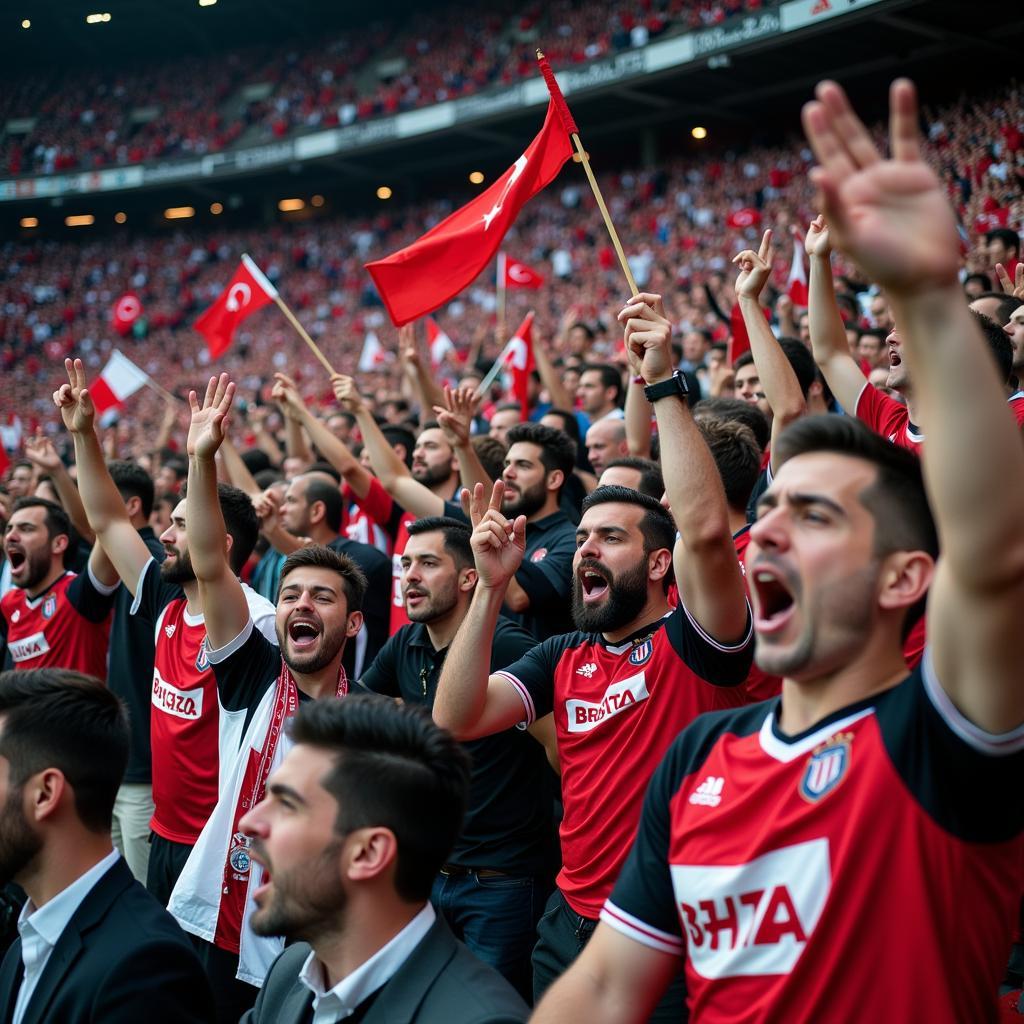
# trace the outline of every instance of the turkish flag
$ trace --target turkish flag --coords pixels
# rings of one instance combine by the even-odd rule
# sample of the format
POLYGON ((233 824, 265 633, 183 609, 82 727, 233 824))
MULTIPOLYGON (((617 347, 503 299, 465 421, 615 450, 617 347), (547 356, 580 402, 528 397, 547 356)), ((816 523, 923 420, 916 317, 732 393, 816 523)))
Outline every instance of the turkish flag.
POLYGON ((426 328, 432 368, 436 371, 441 365, 449 352, 455 352, 455 346, 446 332, 441 329, 433 318, 428 316, 426 320, 426 328))
POLYGON ((805 309, 809 306, 808 284, 804 260, 804 246, 803 241, 798 232, 794 231, 793 236, 794 247, 792 263, 787 282, 787 289, 788 295, 794 305, 805 309))
POLYGON ((540 132, 514 164, 485 191, 404 249, 366 265, 394 324, 400 326, 434 310, 457 294, 478 276, 494 256, 504 236, 525 203, 554 179, 573 152, 569 137, 552 100, 540 132))
POLYGON ((532 310, 526 316, 513 337, 504 348, 501 358, 511 371, 513 396, 521 408, 521 420, 527 421, 529 413, 529 405, 528 388, 530 376, 536 366, 533 350, 532 327, 534 315, 532 310))
POLYGON ((129 334, 134 324, 142 314, 142 304, 136 293, 129 291, 120 296, 114 305, 112 312, 112 326, 122 337, 129 334))
POLYGON ((726 220, 726 225, 731 228, 737 229, 741 229, 758 226, 762 219, 760 211, 752 207, 745 207, 733 211, 729 214, 726 220))
POLYGON ((498 262, 499 277, 498 278, 499 286, 511 289, 515 288, 534 289, 540 288, 545 283, 545 278, 540 274, 525 264, 510 258, 503 253, 499 253, 498 262))
POLYGON ((240 266, 231 280, 214 304, 201 314, 194 324, 194 329, 205 337, 211 359, 216 359, 230 347, 235 330, 244 319, 276 298, 278 293, 276 289, 247 254, 243 254, 240 266))

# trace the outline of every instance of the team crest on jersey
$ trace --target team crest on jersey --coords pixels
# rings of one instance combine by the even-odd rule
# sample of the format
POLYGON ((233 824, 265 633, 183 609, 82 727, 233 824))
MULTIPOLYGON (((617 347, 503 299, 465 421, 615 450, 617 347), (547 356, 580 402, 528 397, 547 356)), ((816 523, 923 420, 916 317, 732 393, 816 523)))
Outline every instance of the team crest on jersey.
POLYGON ((200 645, 195 664, 197 671, 206 671, 210 664, 208 658, 207 647, 208 649, 207 637, 204 635, 200 645))
POLYGON ((164 626, 164 631, 168 639, 172 638, 176 629, 176 624, 170 624, 164 626))
POLYGON ((229 864, 238 877, 248 875, 251 865, 251 857, 249 851, 250 839, 240 832, 233 835, 229 855, 229 864))
POLYGON ((52 618, 55 613, 57 605, 57 595, 49 595, 45 601, 42 608, 42 614, 45 620, 52 618))
POLYGON ((631 652, 627 660, 632 664, 639 666, 644 665, 650 658, 653 652, 653 644, 652 639, 648 638, 636 646, 631 652))
POLYGON ((548 553, 548 549, 543 547, 538 549, 530 555, 530 559, 532 563, 537 563, 545 559, 548 553))
POLYGON ((808 762, 800 784, 800 795, 809 802, 817 802, 837 788, 845 777, 850 765, 853 734, 847 732, 836 734, 814 749, 808 762))
POLYGON ((20 609, 16 609, 13 613, 11 617, 12 623, 17 623, 20 619, 21 615, 20 614, 20 609))

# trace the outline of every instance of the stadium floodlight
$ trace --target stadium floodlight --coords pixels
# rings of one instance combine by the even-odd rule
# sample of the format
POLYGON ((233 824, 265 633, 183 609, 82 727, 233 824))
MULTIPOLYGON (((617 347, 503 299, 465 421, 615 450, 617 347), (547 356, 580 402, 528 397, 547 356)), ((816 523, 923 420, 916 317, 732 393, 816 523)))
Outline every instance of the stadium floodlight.
POLYGON ((217 2, 217 0, 198 0, 199 7, 209 7, 215 5, 217 2))
POLYGON ((391 187, 382 184, 376 191, 377 199, 386 200, 391 198, 393 193, 391 187))
POLYGON ((23 228, 35 228, 39 226, 39 221, 37 217, 23 217, 20 221, 20 226, 23 228))
POLYGON ((69 227, 79 227, 92 225, 95 221, 94 215, 88 214, 82 215, 70 215, 65 218, 65 225, 69 227))
POLYGON ((185 219, 193 217, 196 214, 194 208, 190 206, 178 207, 165 209, 164 214, 165 218, 169 220, 176 219, 185 219))
POLYGON ((318 194, 311 197, 311 204, 315 207, 322 207, 325 202, 324 196, 318 194))
POLYGON ((300 198, 281 199, 278 204, 278 209, 282 212, 292 212, 304 209, 305 205, 305 201, 300 198))
POLYGON ((210 210, 211 214, 218 215, 222 213, 224 208, 223 204, 219 202, 213 202, 210 206, 210 210))
POLYGON ((691 136, 697 140, 702 140, 706 138, 708 134, 707 129, 701 126, 696 126, 691 129, 691 136))
POLYGON ((115 222, 120 225, 126 223, 127 219, 127 215, 124 211, 120 211, 114 214, 114 218, 115 222))
POLYGON ((22 29, 27 29, 31 28, 31 20, 26 18, 22 20, 21 25, 22 29))
POLYGON ((482 184, 485 178, 483 172, 477 170, 470 173, 469 176, 469 181, 473 184, 477 185, 482 184))
POLYGON ((87 24, 96 24, 110 22, 111 20, 111 15, 108 11, 101 13, 92 13, 87 15, 85 19, 87 24))

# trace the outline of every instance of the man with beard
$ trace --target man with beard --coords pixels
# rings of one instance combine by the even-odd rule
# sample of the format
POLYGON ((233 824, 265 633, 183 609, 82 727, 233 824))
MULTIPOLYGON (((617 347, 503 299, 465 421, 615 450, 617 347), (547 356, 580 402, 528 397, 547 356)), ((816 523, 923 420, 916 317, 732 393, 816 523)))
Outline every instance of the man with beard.
MULTIPOLYGON (((508 584, 505 596, 505 613, 539 640, 562 633, 572 625, 567 603, 571 582, 571 566, 576 547, 575 527, 560 506, 562 491, 575 466, 576 447, 564 432, 538 423, 522 423, 508 430, 509 449, 504 460, 502 512, 508 518, 525 517, 525 553, 521 566, 508 584)), ((444 510, 453 517, 465 520, 466 512, 458 503, 447 502, 444 510)))
POLYGON ((17 882, 28 897, 17 924, 19 934, 0 966, 0 1000, 6 1021, 28 1024, 39 1022, 126 1024, 213 1024, 213 999, 192 947, 170 916, 135 879, 111 842, 112 808, 128 756, 129 733, 126 713, 118 698, 96 680, 73 671, 49 668, 0 674, 0 884, 17 882))
MULTIPOLYGON (((155 641, 150 708, 153 801, 152 834, 146 885, 156 898, 166 904, 181 869, 217 801, 218 771, 218 698, 215 680, 207 656, 206 630, 197 582, 190 561, 185 530, 186 500, 179 501, 172 514, 171 526, 159 537, 167 556, 159 565, 134 526, 122 498, 108 470, 95 428, 95 413, 81 360, 66 361, 69 383, 61 386, 53 397, 74 440, 80 492, 89 522, 114 571, 98 569, 97 581, 113 589, 119 578, 135 598, 130 611, 153 625, 155 641)), ((239 489, 221 485, 219 497, 230 540, 230 558, 236 573, 244 565, 258 537, 258 521, 249 498, 239 489)), ((246 597, 259 630, 276 641, 273 605, 246 587, 246 597)))
POLYGON ((248 600, 229 560, 231 548, 218 495, 215 455, 224 439, 224 425, 236 388, 224 374, 210 380, 202 406, 191 392, 192 417, 187 440, 189 512, 187 538, 208 636, 207 658, 213 667, 221 707, 218 745, 222 755, 218 799, 175 886, 168 907, 184 929, 200 938, 199 951, 217 998, 219 1022, 232 1024, 251 1006, 268 967, 281 948, 280 942, 255 938, 242 924, 252 908, 249 896, 261 883, 261 871, 251 865, 246 837, 239 831, 240 816, 260 800, 269 772, 279 765, 290 744, 282 727, 303 699, 345 696, 349 687, 342 661, 346 641, 357 634, 362 624, 361 604, 367 587, 366 578, 352 560, 325 546, 312 545, 293 552, 282 567, 275 621, 277 644, 271 643, 255 628, 248 600))
POLYGON ((59 505, 41 498, 23 497, 16 501, 4 531, 4 548, 14 588, 0 599, 0 648, 3 663, 18 670, 52 666, 77 670, 101 679, 106 677, 108 637, 113 599, 87 587, 87 577, 64 569, 72 528, 67 515, 59 505))
POLYGON ((348 538, 340 534, 343 510, 343 498, 337 482, 325 472, 311 472, 294 477, 288 484, 279 510, 262 519, 261 530, 282 560, 308 542, 329 547, 353 560, 368 579, 367 598, 363 608, 363 626, 351 644, 346 646, 344 661, 346 673, 356 679, 372 661, 387 640, 389 633, 389 611, 392 569, 391 560, 375 547, 348 538))
POLYGON ((844 257, 884 288, 898 323, 930 432, 919 461, 847 417, 820 416, 795 424, 781 437, 778 474, 761 500, 748 551, 759 666, 784 677, 781 700, 701 719, 679 737, 650 783, 637 840, 588 950, 538 1010, 536 1020, 639 1024, 684 958, 692 1012, 700 1021, 993 1021, 1024 882, 1024 693, 1019 662, 1021 602, 1024 598, 1024 455, 976 319, 963 303, 957 225, 944 185, 922 156, 915 87, 904 79, 891 86, 890 159, 884 159, 837 83, 823 81, 802 116, 817 161, 811 178, 844 257), (910 614, 927 597, 929 645, 920 667, 908 672, 901 645, 910 614))
MULTIPOLYGON (((477 956, 501 972, 525 999, 531 1000, 530 956, 536 933, 536 924, 548 892, 544 881, 551 817, 541 798, 547 770, 543 748, 522 730, 510 730, 465 744, 472 763, 470 798, 464 825, 454 849, 434 883, 432 901, 454 932, 477 956)), ((477 582, 468 526, 450 517, 420 519, 409 526, 410 537, 401 558, 403 594, 410 623, 389 640, 360 682, 368 690, 431 709, 448 648, 466 614, 477 582)), ((529 633, 502 616, 497 622, 491 653, 491 671, 518 660, 537 643, 529 633)))
MULTIPOLYGON (((657 295, 632 296, 620 314, 634 374, 643 376, 657 417, 671 514, 655 499, 625 487, 601 487, 586 498, 577 532, 572 581, 572 612, 578 631, 549 639, 499 673, 488 673, 490 642, 509 580, 519 568, 526 547, 524 515, 510 521, 504 513, 503 482, 496 483, 488 504, 482 487, 462 497, 474 526, 472 543, 479 582, 467 616, 451 646, 436 696, 433 718, 461 739, 476 739, 553 712, 561 767, 564 816, 561 829, 563 864, 556 890, 541 921, 534 957, 534 992, 537 998, 585 947, 635 834, 643 792, 659 758, 679 732, 702 711, 738 706, 751 661, 751 623, 721 480, 686 402, 685 381, 671 370, 670 325, 657 295), (670 611, 666 593, 675 571, 680 603, 670 611)), ((651 1020, 679 1022, 685 996, 681 977, 651 1020)))
POLYGON ((503 979, 460 944, 428 901, 435 877, 458 834, 467 797, 468 769, 464 752, 421 711, 369 696, 354 696, 342 702, 322 700, 303 706, 290 724, 292 748, 267 785, 266 797, 242 819, 241 827, 251 839, 252 862, 265 869, 265 882, 256 892, 251 927, 261 935, 283 936, 292 942, 272 967, 254 1008, 242 1024, 302 1024, 309 1021, 405 1022, 412 1024, 513 1024, 526 1020, 528 1009, 503 979))

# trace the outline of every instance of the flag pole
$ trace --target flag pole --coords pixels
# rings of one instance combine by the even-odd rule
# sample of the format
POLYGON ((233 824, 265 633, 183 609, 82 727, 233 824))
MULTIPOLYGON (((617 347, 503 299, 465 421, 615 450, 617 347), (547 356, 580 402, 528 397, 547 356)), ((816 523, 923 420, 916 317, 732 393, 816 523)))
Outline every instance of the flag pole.
POLYGON ((157 383, 157 382, 147 375, 145 383, 166 402, 173 405, 181 402, 182 400, 157 383))
POLYGON ((548 62, 541 50, 537 49, 536 53, 540 68, 565 129, 569 133, 593 193, 632 295, 640 293, 638 289, 602 194, 580 139, 577 126, 568 109, 567 105, 548 62))
POLYGON ((321 350, 301 324, 279 294, 275 294, 274 301, 279 308, 325 369, 332 377, 336 372, 321 350))
POLYGON ((505 332, 505 305, 506 301, 505 286, 506 258, 505 254, 499 250, 497 261, 497 312, 495 341, 501 345, 505 332))

